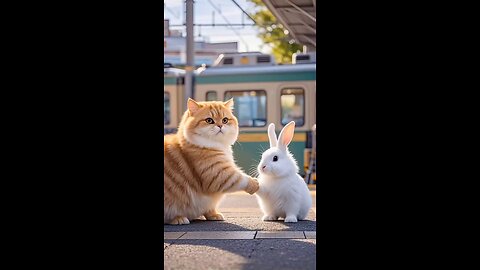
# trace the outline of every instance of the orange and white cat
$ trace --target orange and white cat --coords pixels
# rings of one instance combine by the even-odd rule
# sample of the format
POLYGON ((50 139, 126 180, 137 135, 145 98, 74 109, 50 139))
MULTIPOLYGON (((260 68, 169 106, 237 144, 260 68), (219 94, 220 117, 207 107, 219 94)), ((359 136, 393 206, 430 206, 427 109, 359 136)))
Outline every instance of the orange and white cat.
POLYGON ((225 193, 244 190, 250 194, 255 193, 259 188, 258 182, 253 178, 247 175, 235 165, 231 145, 237 140, 239 129, 237 120, 232 111, 233 99, 225 102, 218 101, 208 102, 198 102, 188 99, 188 109, 184 114, 180 123, 177 133, 164 136, 164 223, 173 225, 182 224, 189 224, 190 220, 204 216, 208 220, 224 220, 223 215, 216 210, 218 203, 223 197, 225 193))

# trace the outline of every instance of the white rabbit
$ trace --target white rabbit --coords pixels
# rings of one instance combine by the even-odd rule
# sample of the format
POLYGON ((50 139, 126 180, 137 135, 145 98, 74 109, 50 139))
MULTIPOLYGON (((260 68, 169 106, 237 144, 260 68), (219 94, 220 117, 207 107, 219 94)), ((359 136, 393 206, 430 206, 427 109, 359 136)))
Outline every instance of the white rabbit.
POLYGON ((292 140, 294 134, 295 122, 292 121, 285 126, 280 133, 278 141, 275 132, 275 127, 272 122, 268 128, 268 133, 270 144, 270 148, 262 154, 262 159, 257 168, 259 175, 258 179, 260 187, 256 193, 259 204, 264 214, 262 220, 276 220, 280 217, 285 218, 284 222, 294 222, 305 219, 312 204, 312 199, 307 186, 303 178, 298 175, 298 166, 292 154, 288 151, 287 147, 292 140))

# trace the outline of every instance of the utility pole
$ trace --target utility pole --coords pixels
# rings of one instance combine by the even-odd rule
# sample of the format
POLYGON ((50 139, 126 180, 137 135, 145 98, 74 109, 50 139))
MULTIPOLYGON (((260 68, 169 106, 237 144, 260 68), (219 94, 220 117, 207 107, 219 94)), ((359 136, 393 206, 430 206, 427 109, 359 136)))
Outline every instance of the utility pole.
POLYGON ((185 71, 186 69, 185 84, 185 103, 184 101, 185 111, 187 108, 187 102, 188 98, 193 98, 193 81, 194 59, 194 30, 193 26, 194 18, 194 0, 186 0, 186 60, 186 64, 185 71))

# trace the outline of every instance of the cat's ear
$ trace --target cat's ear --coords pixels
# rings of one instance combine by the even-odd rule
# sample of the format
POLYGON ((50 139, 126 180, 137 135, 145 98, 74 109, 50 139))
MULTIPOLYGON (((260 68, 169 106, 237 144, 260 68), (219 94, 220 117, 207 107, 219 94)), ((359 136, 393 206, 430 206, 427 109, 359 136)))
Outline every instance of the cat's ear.
POLYGON ((193 114, 198 111, 201 107, 201 105, 199 104, 194 100, 190 98, 189 97, 187 104, 188 109, 191 115, 192 114, 193 114))
POLYGON ((284 127, 280 133, 278 141, 278 147, 282 149, 282 150, 286 150, 287 146, 289 145, 293 138, 294 133, 295 123, 294 121, 291 121, 284 127))
POLYGON ((224 102, 224 106, 225 106, 230 109, 233 110, 234 106, 234 99, 232 98, 228 100, 229 101, 224 102))
POLYGON ((268 135, 270 144, 270 148, 278 146, 277 145, 277 138, 275 132, 275 126, 272 122, 268 127, 268 135))

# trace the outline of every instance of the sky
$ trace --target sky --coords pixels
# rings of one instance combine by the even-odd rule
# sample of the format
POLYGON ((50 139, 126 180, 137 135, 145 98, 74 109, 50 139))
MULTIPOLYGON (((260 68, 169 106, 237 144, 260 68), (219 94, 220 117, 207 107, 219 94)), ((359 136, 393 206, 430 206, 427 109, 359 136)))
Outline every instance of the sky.
MULTIPOLYGON (((234 32, 231 27, 220 26, 210 27, 204 27, 194 26, 195 40, 203 40, 209 42, 238 42, 238 46, 239 52, 250 51, 260 51, 264 53, 270 53, 271 50, 269 46, 263 44, 260 38, 257 37, 258 31, 256 27, 252 26, 234 26, 234 32)), ((216 24, 220 23, 225 24, 228 22, 233 24, 242 23, 242 16, 244 17, 243 22, 247 24, 254 24, 235 4, 232 0, 195 0, 194 5, 194 23, 212 24, 213 12, 215 13, 214 18, 216 24), (218 13, 217 9, 221 10, 221 14, 218 13)), ((164 0, 164 19, 169 19, 171 24, 178 25, 183 24, 184 16, 185 0, 164 0)), ((252 13, 255 9, 255 5, 246 0, 235 0, 248 14, 252 13)), ((181 27, 171 27, 171 29, 180 30, 185 34, 185 26, 181 27)))

